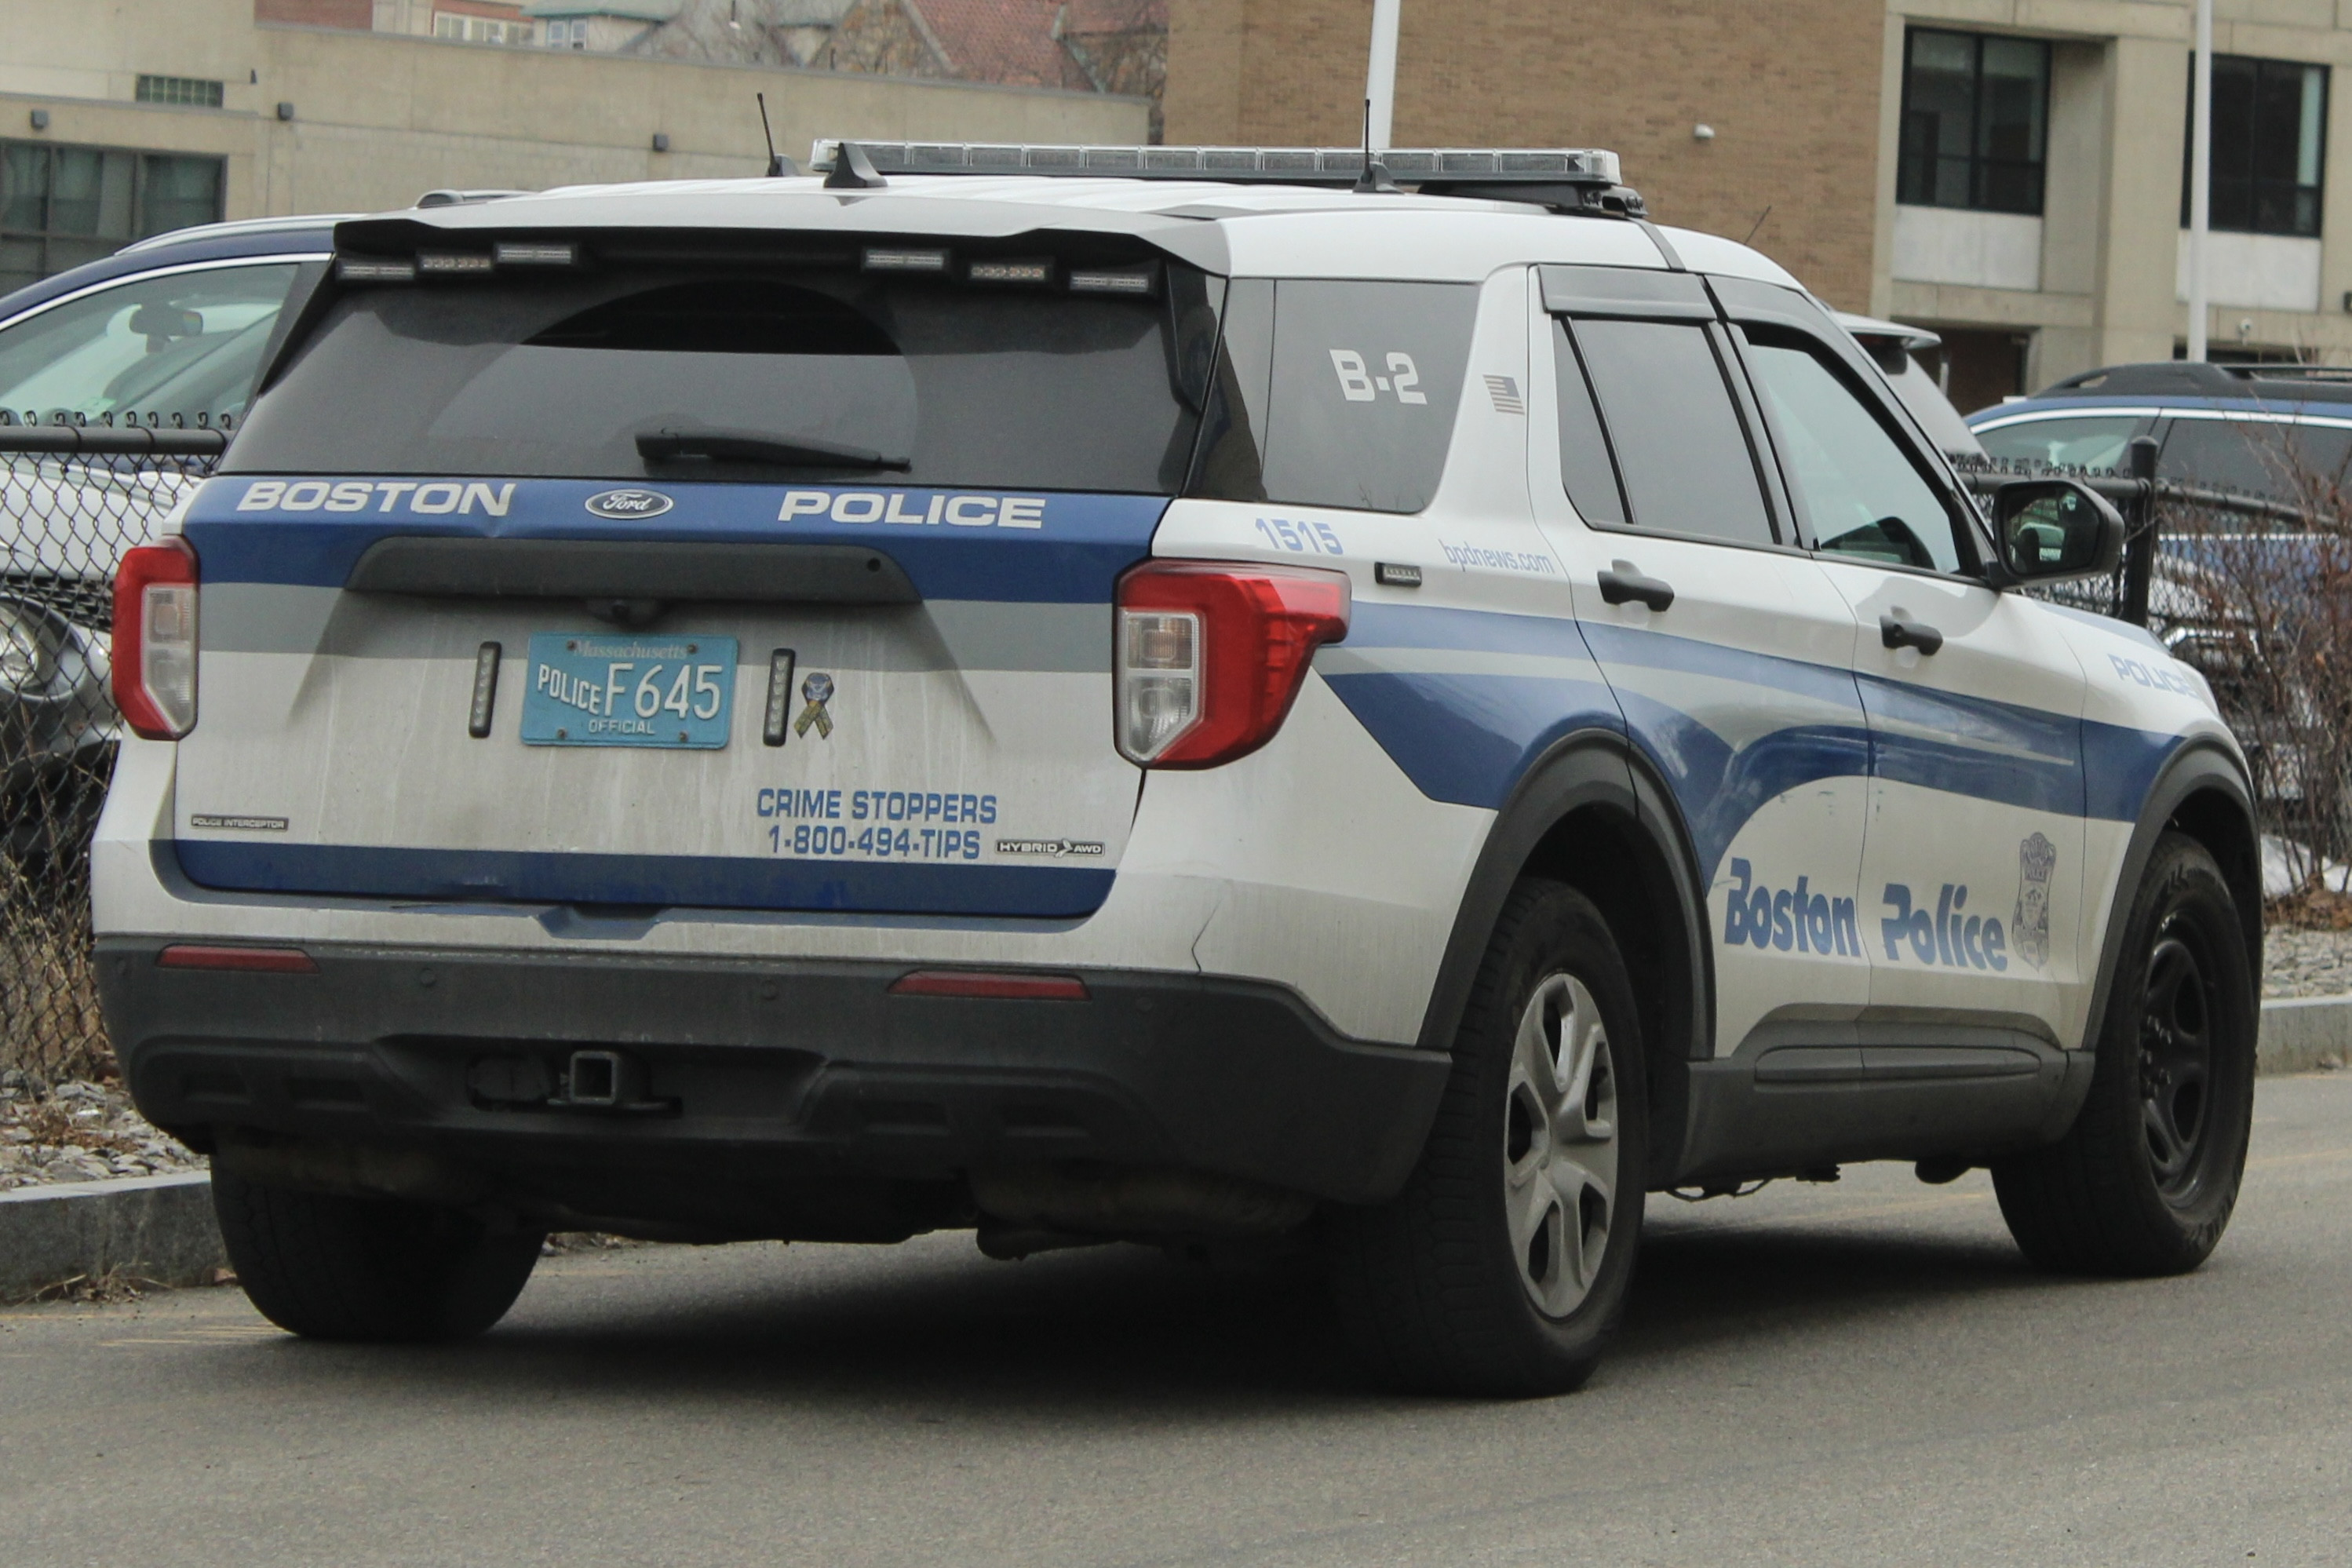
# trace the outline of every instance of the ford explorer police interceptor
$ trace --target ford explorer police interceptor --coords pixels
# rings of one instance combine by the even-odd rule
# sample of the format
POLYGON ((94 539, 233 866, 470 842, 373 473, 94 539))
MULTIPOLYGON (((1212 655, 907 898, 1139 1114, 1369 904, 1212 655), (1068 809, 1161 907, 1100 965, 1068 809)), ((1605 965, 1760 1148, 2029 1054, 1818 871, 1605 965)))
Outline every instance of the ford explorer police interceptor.
POLYGON ((963 1226, 995 1257, 1109 1237, 1186 1244, 1295 1235, 1320 1248, 1347 1332, 1390 1377, 1441 1389, 1559 1390, 1586 1375, 1622 1311, 1645 1198, 1900 1158, 1933 1182, 1986 1164, 2021 1247, 2044 1267, 2147 1275, 2195 1266, 2228 1221, 2247 1144, 2260 928, 2246 769, 2199 678, 2136 628, 2037 602, 2020 587, 2114 570, 2123 526, 2105 501, 2063 479, 2010 485, 1980 516, 1869 360, 1782 268, 1737 243, 1650 224, 1605 152, 1395 152, 1368 175, 1360 154, 1303 150, 822 145, 816 177, 581 189, 340 224, 334 279, 306 307, 223 468, 121 572, 114 660, 127 742, 93 857, 103 1003, 141 1108, 215 1159, 216 1201, 241 1284, 277 1323, 320 1338, 410 1341, 481 1331, 511 1304, 550 1226, 681 1238, 892 1239, 963 1226))

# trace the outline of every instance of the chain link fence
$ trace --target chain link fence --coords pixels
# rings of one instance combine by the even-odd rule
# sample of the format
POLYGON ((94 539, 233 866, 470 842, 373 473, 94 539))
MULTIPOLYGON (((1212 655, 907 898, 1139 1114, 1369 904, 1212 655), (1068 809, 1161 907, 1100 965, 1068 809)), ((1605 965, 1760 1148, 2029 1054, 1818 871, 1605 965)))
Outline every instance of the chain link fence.
POLYGON ((37 1082, 105 1076, 113 1068, 96 996, 90 943, 89 846, 113 764, 119 722, 109 686, 113 573, 125 550, 152 537, 161 518, 216 464, 225 438, 218 431, 0 425, 0 535, 7 553, 0 570, 0 1070, 19 1069, 37 1082))

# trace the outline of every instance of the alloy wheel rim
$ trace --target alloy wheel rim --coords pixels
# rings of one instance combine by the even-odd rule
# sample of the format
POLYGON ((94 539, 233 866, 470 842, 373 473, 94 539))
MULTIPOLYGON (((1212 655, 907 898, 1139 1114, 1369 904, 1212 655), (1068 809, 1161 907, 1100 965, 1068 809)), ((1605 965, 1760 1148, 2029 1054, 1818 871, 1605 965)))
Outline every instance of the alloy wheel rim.
POLYGON ((2149 955, 2140 1034, 2139 1068, 2140 1123, 2158 1190, 2169 1198, 2185 1195, 2197 1183, 2200 1155, 2211 1121, 2213 1023, 2211 989, 2198 950, 2168 922, 2149 955))
POLYGON ((1520 1280, 1534 1303, 1549 1317, 1566 1317, 1591 1290, 1605 1255, 1618 1186, 1617 1081, 1606 1028, 1591 993, 1571 974, 1554 973, 1536 985, 1518 1023, 1511 1058, 1504 1130, 1504 1199, 1508 1232, 1520 1280))

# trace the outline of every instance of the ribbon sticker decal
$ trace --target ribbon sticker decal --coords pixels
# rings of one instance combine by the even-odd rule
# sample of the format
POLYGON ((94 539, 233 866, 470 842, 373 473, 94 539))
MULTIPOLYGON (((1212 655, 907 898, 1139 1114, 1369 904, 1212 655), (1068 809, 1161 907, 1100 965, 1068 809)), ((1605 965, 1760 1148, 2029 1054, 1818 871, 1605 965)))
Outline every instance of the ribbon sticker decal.
POLYGON ((825 706, 835 694, 834 681, 828 673, 812 673, 803 681, 802 693, 807 703, 793 726, 795 735, 804 736, 812 726, 815 727, 821 738, 829 738, 834 726, 825 706))

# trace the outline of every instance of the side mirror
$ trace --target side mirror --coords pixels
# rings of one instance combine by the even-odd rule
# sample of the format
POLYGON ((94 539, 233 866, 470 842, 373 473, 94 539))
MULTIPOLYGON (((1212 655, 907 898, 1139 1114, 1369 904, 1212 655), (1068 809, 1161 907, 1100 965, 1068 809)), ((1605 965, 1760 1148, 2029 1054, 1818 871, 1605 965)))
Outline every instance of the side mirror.
POLYGON ((2121 564, 2126 526, 2114 506, 2087 487, 2073 479, 2032 479, 2002 484, 1993 494, 1994 525, 2004 567, 2013 579, 2043 583, 2112 574, 2121 564))

